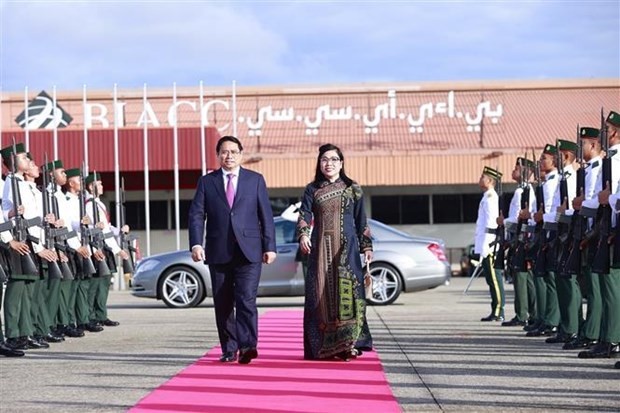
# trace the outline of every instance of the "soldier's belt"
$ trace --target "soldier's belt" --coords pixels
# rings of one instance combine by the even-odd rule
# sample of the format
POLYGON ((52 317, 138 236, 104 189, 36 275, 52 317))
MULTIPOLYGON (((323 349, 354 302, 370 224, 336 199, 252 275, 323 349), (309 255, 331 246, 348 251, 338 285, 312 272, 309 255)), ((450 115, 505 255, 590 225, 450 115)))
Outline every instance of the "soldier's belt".
POLYGON ((497 230, 497 228, 489 228, 487 227, 485 231, 488 234, 496 234, 497 230))
POLYGON ((559 217, 559 223, 568 224, 570 224, 572 219, 572 216, 564 214, 561 214, 559 217))
POLYGON ((579 210, 579 215, 583 216, 587 218, 592 218, 596 217, 597 213, 597 209, 590 208, 586 207, 582 207, 580 211, 579 210))
POLYGON ((543 224, 543 228, 544 230, 553 231, 557 231, 558 227, 558 223, 556 222, 546 222, 543 224))

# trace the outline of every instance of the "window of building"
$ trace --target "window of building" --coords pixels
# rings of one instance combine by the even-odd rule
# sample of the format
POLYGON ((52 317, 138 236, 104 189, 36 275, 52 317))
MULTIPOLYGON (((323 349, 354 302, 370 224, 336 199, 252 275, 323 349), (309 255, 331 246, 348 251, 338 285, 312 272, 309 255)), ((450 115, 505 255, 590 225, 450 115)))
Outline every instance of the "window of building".
POLYGON ((429 199, 427 195, 395 195, 393 196, 374 196, 371 198, 372 218, 387 224, 397 225, 400 224, 429 224, 429 199))

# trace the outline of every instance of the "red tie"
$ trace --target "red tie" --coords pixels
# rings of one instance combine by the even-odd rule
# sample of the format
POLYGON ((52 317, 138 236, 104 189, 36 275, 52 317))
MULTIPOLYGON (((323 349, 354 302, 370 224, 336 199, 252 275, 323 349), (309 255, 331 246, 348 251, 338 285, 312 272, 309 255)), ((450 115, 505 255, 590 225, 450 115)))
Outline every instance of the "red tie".
POLYGON ((229 206, 232 208, 234 202, 235 190, 234 192, 233 182, 233 178, 236 176, 233 174, 229 174, 227 175, 228 179, 226 190, 226 196, 229 206))

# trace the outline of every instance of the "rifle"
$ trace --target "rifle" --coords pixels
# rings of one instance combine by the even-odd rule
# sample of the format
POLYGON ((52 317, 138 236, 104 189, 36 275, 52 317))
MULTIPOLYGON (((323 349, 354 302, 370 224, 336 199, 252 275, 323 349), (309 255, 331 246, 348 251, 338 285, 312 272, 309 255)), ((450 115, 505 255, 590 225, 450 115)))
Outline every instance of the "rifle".
MULTIPOLYGON (((528 219, 518 219, 515 237, 515 246, 511 262, 512 271, 519 272, 526 271, 526 238, 528 223, 528 219)), ((530 202, 530 184, 529 186, 530 169, 528 166, 524 165, 521 159, 519 159, 520 173, 520 179, 519 186, 522 190, 520 202, 520 209, 522 210, 528 207, 530 202)), ((527 152, 523 158, 527 161, 527 152)))
MULTIPOLYGON (((530 244, 529 249, 534 254, 536 254, 534 270, 535 274, 540 276, 546 274, 547 270, 546 266, 547 258, 546 260, 545 241, 545 237, 546 231, 544 227, 544 221, 536 223, 531 243, 530 244)), ((540 169, 541 163, 539 159, 536 164, 535 175, 536 186, 535 190, 536 196, 536 201, 538 205, 537 211, 544 213, 544 205, 545 203, 542 179, 540 169)))
POLYGON ((137 251, 133 246, 133 241, 137 238, 132 235, 126 234, 121 230, 126 223, 125 210, 124 204, 125 200, 124 179, 123 177, 121 181, 120 196, 120 247, 127 250, 129 258, 122 261, 123 273, 133 273, 134 269, 134 262, 133 253, 137 251))
MULTIPOLYGON (((582 253, 580 245, 584 236, 587 224, 587 218, 581 215, 578 210, 573 212, 569 229, 570 245, 561 258, 561 272, 567 276, 580 273, 582 253)), ((583 142, 580 138, 580 128, 577 124, 577 141, 579 142, 577 156, 577 160, 580 166, 577 172, 576 183, 576 192, 577 196, 583 195, 585 191, 585 161, 583 157, 583 142)))
MULTIPOLYGON (((555 271, 561 272, 562 266, 562 255, 564 255, 569 246, 568 242, 570 234, 570 229, 571 217, 564 213, 559 216, 557 226, 558 226, 557 235, 554 242, 556 266, 555 271)), ((564 159, 560 140, 556 140, 558 169, 560 174, 560 181, 559 185, 560 197, 560 205, 563 205, 565 201, 569 203, 568 190, 567 173, 564 169, 564 159)))
MULTIPOLYGON (((505 267, 505 229, 504 225, 498 226, 495 230, 495 235, 496 237, 492 244, 494 248, 494 268, 503 270, 505 267)), ((501 174, 497 179, 496 191, 498 195, 498 209, 500 214, 504 213, 503 212, 503 188, 501 174)), ((499 169, 497 166, 496 168, 497 172, 499 169)))
MULTIPOLYGON (((89 247, 93 242, 93 235, 96 228, 91 229, 81 221, 86 214, 86 207, 85 206, 86 202, 84 176, 85 167, 83 164, 82 173, 80 173, 80 190, 78 194, 80 222, 80 231, 82 247, 89 247)), ((85 276, 90 276, 97 273, 97 271, 94 265, 91 257, 84 257, 80 256, 82 271, 85 276)))
MULTIPOLYGON (((54 248, 53 242, 55 237, 54 230, 49 222, 44 218, 51 213, 50 209, 50 196, 49 189, 50 185, 49 180, 49 172, 47 169, 47 154, 45 154, 43 172, 43 191, 42 195, 43 213, 44 220, 43 221, 44 239, 45 237, 44 246, 46 249, 51 250, 54 248)), ((47 263, 49 278, 52 279, 62 279, 63 275, 57 261, 49 261, 47 263)))
MULTIPOLYGON (((58 206, 55 194, 57 193, 57 184, 55 176, 55 163, 52 161, 52 169, 51 171, 47 169, 48 163, 46 154, 46 160, 43 172, 43 185, 45 194, 49 194, 49 206, 51 206, 51 211, 58 220, 59 216, 58 206), (48 177, 49 183, 44 179, 48 177)), ((54 248, 58 256, 60 257, 62 252, 66 252, 68 248, 65 242, 68 239, 77 236, 75 231, 70 231, 65 227, 50 229, 50 233, 52 237, 54 248)), ((73 280, 74 278, 73 274, 67 262, 64 261, 59 258, 58 265, 62 274, 62 279, 67 280, 73 280)))
MULTIPOLYGON (((31 235, 28 230, 31 227, 41 225, 41 217, 35 217, 30 219, 26 219, 19 212, 19 208, 22 204, 17 175, 17 149, 14 136, 13 139, 13 151, 11 155, 12 162, 11 169, 11 188, 13 200, 13 239, 19 242, 27 243, 32 251, 32 243, 39 243, 39 239, 31 235)), ((18 274, 35 276, 39 274, 38 268, 35 263, 31 254, 22 255, 11 249, 11 266, 13 273, 18 274)))
MULTIPOLYGON (((96 179, 97 175, 96 171, 93 172, 95 178, 93 182, 92 200, 93 216, 93 230, 99 221, 100 223, 99 208, 96 202, 98 195, 96 179)), ((108 236, 100 229, 96 227, 97 231, 93 235, 92 239, 93 243, 91 245, 100 251, 104 253, 109 247, 105 244, 105 240, 108 236)), ((106 276, 112 273, 105 259, 97 261, 97 274, 100 276, 106 276)))
MULTIPOLYGON (((598 209, 597 218, 598 238, 595 252, 592 263, 592 272, 600 274, 609 274, 610 268, 610 250, 609 237, 612 232, 611 223, 611 217, 612 211, 610 205, 599 205, 598 209)), ((602 162, 602 190, 609 184, 611 187, 612 169, 612 158, 609 153, 609 145, 607 131, 605 123, 604 111, 601 107, 601 124, 600 133, 602 149, 605 151, 606 155, 602 162)))

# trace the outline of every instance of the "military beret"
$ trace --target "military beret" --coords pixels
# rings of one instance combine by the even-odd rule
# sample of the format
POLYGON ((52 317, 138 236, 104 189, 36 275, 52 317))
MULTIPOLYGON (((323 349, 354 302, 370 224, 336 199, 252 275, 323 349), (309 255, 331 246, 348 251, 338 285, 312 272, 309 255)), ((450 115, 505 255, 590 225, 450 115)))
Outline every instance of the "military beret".
POLYGON ((549 154, 553 155, 557 154, 557 150, 556 146, 549 144, 548 144, 544 147, 543 152, 543 154, 549 154))
POLYGON ((85 179, 85 184, 88 185, 93 182, 96 181, 100 181, 101 179, 101 177, 99 173, 90 173, 85 179))
POLYGON ((483 170, 482 174, 487 176, 496 180, 501 180, 502 175, 503 174, 495 169, 485 166, 483 170))
MULTIPOLYGON (((0 150, 0 153, 3 159, 9 159, 13 153, 13 145, 10 145, 0 150)), ((16 143, 15 146, 16 154, 25 153, 26 153, 25 145, 24 144, 20 142, 21 143, 16 143)))
POLYGON ((606 122, 611 124, 617 127, 620 127, 620 114, 616 113, 618 112, 610 111, 606 120, 606 122))
POLYGON ((65 172, 67 178, 75 177, 79 177, 81 173, 81 172, 80 168, 72 168, 70 169, 66 169, 65 172))
POLYGON ((54 169, 62 169, 64 168, 63 164, 61 160, 54 160, 56 161, 49 162, 45 165, 45 169, 50 171, 54 169))
POLYGON ((516 165, 521 165, 528 168, 534 169, 536 165, 533 161, 523 157, 518 157, 516 161, 516 165))
POLYGON ((569 151, 575 153, 577 153, 578 149, 578 145, 574 142, 573 142, 566 140, 558 139, 557 142, 557 146, 559 150, 564 151, 569 151))
POLYGON ((583 139, 587 139, 585 138, 592 139, 598 139, 600 131, 599 129, 591 127, 582 127, 580 130, 580 137, 583 139))

